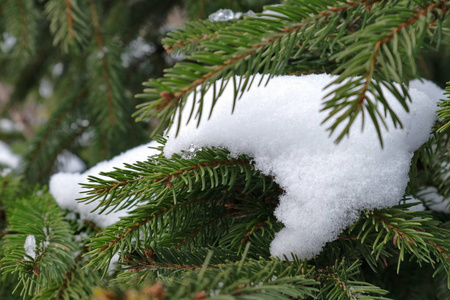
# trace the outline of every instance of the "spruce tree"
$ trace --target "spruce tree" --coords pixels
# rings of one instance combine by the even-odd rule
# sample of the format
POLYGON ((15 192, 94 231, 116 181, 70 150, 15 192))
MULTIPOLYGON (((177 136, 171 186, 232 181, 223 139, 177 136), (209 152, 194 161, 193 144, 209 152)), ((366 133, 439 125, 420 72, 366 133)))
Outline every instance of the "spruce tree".
MULTIPOLYGON (((424 77, 444 87, 449 78, 449 0, 385 1, 369 0, 341 1, 285 0, 279 5, 261 6, 272 1, 186 1, 184 9, 192 20, 181 29, 168 32, 160 45, 161 28, 169 10, 183 3, 176 1, 45 1, 1 0, 0 83, 13 87, 1 114, 7 115, 28 101, 42 102, 50 112, 49 120, 28 137, 18 135, 1 135, 5 141, 25 144, 22 169, 1 173, 0 194, 0 296, 6 299, 398 299, 450 299, 450 213, 433 211, 435 204, 423 195, 424 187, 433 187, 445 200, 450 197, 448 137, 450 128, 450 104, 448 99, 442 99, 432 134, 426 143, 414 152, 406 190, 395 207, 359 210, 359 219, 324 246, 320 252, 308 259, 295 254, 272 257, 270 246, 275 237, 285 226, 274 213, 286 191, 273 174, 264 174, 249 153, 235 154, 225 147, 193 147, 169 157, 163 154, 168 134, 180 134, 187 120, 181 119, 183 110, 191 112, 190 122, 206 122, 202 115, 215 119, 215 106, 227 88, 232 90, 233 111, 240 110, 239 98, 281 76, 299 77, 306 74, 329 73, 336 75, 323 102, 323 128, 337 144, 343 143, 359 130, 357 119, 364 116, 365 126, 373 126, 380 150, 384 147, 385 125, 402 129, 399 107, 405 112, 412 105, 408 87, 412 80, 424 77), (90 166, 149 140, 149 135, 159 144, 144 161, 130 160, 111 171, 91 176, 89 184, 83 184, 84 196, 77 200, 82 204, 98 203, 95 214, 128 211, 118 222, 102 226, 60 207, 47 189, 49 178, 57 169, 58 156, 66 150, 78 155, 90 166), (44 101, 37 96, 43 80, 52 81, 54 93, 44 101), (150 45, 148 53, 138 57, 129 57, 135 43, 150 45), (425 208, 416 212, 405 196, 415 198, 425 208), (172 67, 162 64, 163 56, 178 60, 172 67), (205 19, 220 8, 231 8, 244 14, 222 11, 205 19), (210 109, 205 108, 208 100, 214 102, 210 109), (140 92, 139 81, 144 81, 144 90, 140 92)), ((272 101, 282 101, 275 94, 272 101)))

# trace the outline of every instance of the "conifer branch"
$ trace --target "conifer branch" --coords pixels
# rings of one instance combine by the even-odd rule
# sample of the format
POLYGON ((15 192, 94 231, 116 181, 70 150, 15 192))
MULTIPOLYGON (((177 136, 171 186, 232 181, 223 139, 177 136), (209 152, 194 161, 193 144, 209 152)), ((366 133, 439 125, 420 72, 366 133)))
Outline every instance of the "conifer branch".
POLYGON ((87 45, 89 32, 86 17, 86 10, 85 5, 82 1, 74 0, 68 0, 64 1, 56 0, 49 0, 45 5, 45 12, 50 22, 50 30, 54 36, 53 44, 59 44, 62 50, 67 53, 72 50, 72 52, 78 54, 87 45))
POLYGON ((107 103, 107 107, 109 112, 109 122, 111 126, 114 126, 116 122, 114 114, 112 93, 111 90, 111 85, 108 67, 108 64, 106 56, 103 38, 100 27, 98 14, 96 5, 95 0, 90 0, 90 6, 95 34, 95 38, 97 43, 98 50, 101 57, 101 63, 104 82, 106 90, 105 91, 107 103))
POLYGON ((210 227, 215 224, 228 217, 237 214, 231 210, 227 210, 221 217, 212 219, 211 221, 205 224, 198 229, 194 232, 190 234, 187 238, 178 243, 175 247, 176 248, 180 248, 190 241, 192 240, 203 231, 209 227, 210 227))
POLYGON ((230 190, 236 181, 237 175, 241 173, 245 174, 248 180, 245 188, 249 189, 253 175, 262 181, 264 177, 248 162, 246 157, 235 159, 229 158, 227 149, 207 149, 197 152, 197 156, 190 160, 184 159, 179 155, 175 155, 172 159, 158 158, 157 164, 149 160, 145 162, 138 162, 133 165, 126 165, 126 169, 99 174, 114 179, 110 180, 99 177, 89 177, 91 184, 83 184, 84 187, 90 189, 85 192, 87 196, 79 200, 89 203, 98 199, 101 201, 98 208, 102 207, 101 213, 113 205, 115 210, 124 209, 141 200, 151 198, 159 199, 169 192, 180 191, 188 187, 188 191, 199 190, 204 190, 208 184, 213 188, 222 185, 228 185, 230 190), (195 185, 198 181, 202 185, 195 185))
POLYGON ((402 127, 401 121, 390 107, 381 89, 383 85, 395 96, 405 110, 408 110, 407 102, 409 95, 404 82, 416 77, 416 71, 414 55, 417 51, 416 46, 422 41, 426 28, 438 20, 444 18, 450 6, 448 1, 442 1, 437 4, 433 2, 426 4, 423 8, 419 7, 405 12, 398 9, 398 13, 404 15, 401 19, 395 15, 396 11, 395 7, 388 9, 385 17, 386 29, 391 23, 393 27, 387 35, 378 36, 376 40, 371 33, 381 26, 378 22, 368 26, 354 35, 344 39, 351 43, 348 49, 331 57, 339 62, 347 59, 335 72, 342 72, 339 77, 328 86, 335 84, 344 83, 330 92, 325 98, 333 98, 326 101, 323 110, 330 112, 323 122, 324 123, 333 118, 335 119, 329 128, 331 135, 343 121, 347 120, 347 124, 338 136, 336 142, 341 141, 350 132, 350 128, 358 115, 362 113, 366 110, 375 125, 381 145, 383 145, 379 122, 388 127, 377 106, 377 102, 381 103, 385 111, 389 113, 395 127, 402 127), (392 85, 391 80, 397 82, 399 86, 392 85), (407 67, 411 69, 411 75, 406 71, 407 67), (401 53, 405 54, 407 59, 402 58, 401 53))
POLYGON ((207 40, 218 37, 217 31, 228 26, 229 24, 222 22, 213 22, 206 20, 204 21, 190 22, 186 24, 186 28, 168 33, 167 37, 163 39, 163 45, 167 53, 178 53, 183 52, 188 54, 198 49, 197 46, 201 46, 201 41, 207 40))
POLYGON ((67 15, 68 31, 68 36, 69 40, 73 40, 74 38, 74 29, 73 18, 73 14, 71 4, 71 0, 66 0, 66 11, 67 15))
MULTIPOLYGON (((16 234, 9 234, 4 237, 5 249, 5 256, 1 259, 2 271, 11 274, 17 273, 23 285, 22 293, 29 295, 35 294, 51 285, 62 281, 65 273, 72 267, 74 262, 72 254, 76 247, 72 241, 72 234, 67 223, 63 221, 62 214, 57 206, 50 198, 48 193, 38 197, 34 195, 27 199, 21 199, 15 203, 8 210, 10 229, 16 234), (25 238, 31 236, 35 242, 30 245, 26 245, 25 238), (11 215, 11 211, 17 212, 11 215)), ((19 282, 16 288, 20 286, 19 282)))
MULTIPOLYGON (((140 230, 154 220, 163 216, 172 210, 181 206, 187 206, 206 201, 208 199, 195 199, 190 201, 169 205, 163 202, 162 204, 156 205, 150 205, 138 207, 131 216, 122 218, 122 220, 112 226, 105 229, 90 241, 89 247, 93 250, 88 254, 94 256, 94 258, 89 265, 93 265, 95 263, 99 263, 98 268, 105 266, 110 261, 103 260, 113 253, 117 252, 119 244, 123 244, 125 240, 131 239, 134 232, 140 230), (140 217, 137 221, 136 217, 140 217), (134 213, 137 216, 133 216, 134 213)), ((159 233, 154 232, 155 235, 159 233)))
MULTIPOLYGON (((37 136, 25 158, 24 171, 26 178, 29 182, 42 182, 46 180, 55 166, 55 162, 58 156, 64 150, 70 148, 71 145, 76 144, 76 139, 84 133, 87 128, 75 120, 70 115, 79 110, 83 99, 87 94, 87 90, 83 90, 77 97, 73 97, 61 98, 61 105, 53 112, 45 126, 38 132, 37 136), (78 127, 75 131, 70 127, 77 123, 78 127), (49 145, 54 145, 54 147, 49 147, 49 145)), ((65 89, 63 93, 67 93, 65 89)))
MULTIPOLYGON (((218 32, 213 38, 202 40, 202 51, 192 53, 187 59, 197 62, 195 64, 183 62, 178 64, 172 69, 166 70, 166 78, 158 80, 151 80, 143 85, 150 88, 144 90, 144 94, 138 96, 144 98, 150 98, 150 102, 138 106, 139 110, 134 115, 139 115, 138 120, 154 116, 160 117, 163 122, 168 121, 174 116, 177 107, 183 107, 187 96, 198 89, 201 90, 202 96, 216 83, 212 83, 222 77, 227 84, 229 79, 237 75, 243 63, 248 62, 249 66, 245 76, 249 78, 253 74, 264 69, 263 73, 273 73, 269 78, 276 74, 282 74, 288 59, 294 56, 299 56, 299 51, 295 50, 295 45, 298 37, 307 30, 308 26, 318 23, 327 26, 331 18, 336 18, 345 11, 362 6, 361 2, 348 1, 340 7, 333 7, 317 12, 315 7, 309 7, 309 11, 305 12, 299 9, 298 15, 290 19, 287 25, 276 19, 250 18, 236 22, 235 25, 218 32), (283 51, 282 59, 274 64, 270 58, 277 51, 283 51), (302 20, 299 25, 298 16, 302 16, 302 20), (305 17, 309 12, 312 16, 305 17), (233 49, 231 45, 237 45, 233 49)), ((243 84, 235 85, 234 89, 243 92, 254 80, 247 79, 243 84)), ((213 103, 222 92, 224 83, 220 88, 214 92, 213 103)), ((307 45, 313 37, 304 35, 307 45)), ((312 45, 327 37, 321 36, 318 41, 311 41, 312 45)), ((317 7, 327 6, 321 4, 317 7)), ((194 37, 195 41, 199 40, 194 37)))
POLYGON ((26 57, 27 59, 35 54, 36 50, 36 39, 38 32, 39 13, 33 2, 22 0, 5 0, 2 2, 3 8, 2 12, 5 19, 6 31, 16 37, 18 42, 18 48, 14 54, 17 57, 26 57))
POLYGON ((388 242, 392 242, 393 247, 398 250, 398 261, 397 270, 399 270, 401 262, 403 261, 406 253, 410 253, 419 261, 425 262, 434 266, 436 260, 440 264, 438 268, 450 269, 449 253, 450 245, 447 240, 450 235, 450 231, 436 226, 440 223, 428 217, 430 213, 408 211, 401 209, 404 207, 398 207, 387 210, 373 211, 365 213, 365 219, 362 219, 360 223, 355 224, 350 230, 352 233, 357 227, 359 231, 357 237, 361 243, 371 245, 372 253, 375 254, 377 259, 384 250, 385 247, 389 247, 388 242), (419 218, 414 219, 414 216, 419 216, 419 218))

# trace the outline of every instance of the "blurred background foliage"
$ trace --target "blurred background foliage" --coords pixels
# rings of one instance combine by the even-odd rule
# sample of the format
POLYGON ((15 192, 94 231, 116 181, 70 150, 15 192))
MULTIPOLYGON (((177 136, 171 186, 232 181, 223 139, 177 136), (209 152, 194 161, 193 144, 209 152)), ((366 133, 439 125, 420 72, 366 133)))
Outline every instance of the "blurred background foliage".
POLYGON ((136 105, 143 101, 133 97, 142 91, 142 83, 150 78, 162 77, 163 69, 171 66, 183 57, 168 55, 160 43, 167 32, 181 27, 186 21, 201 19, 218 10, 225 8, 245 12, 249 10, 260 12, 263 5, 276 3, 268 0, 227 0, 215 1, 193 0, 184 1, 174 0, 159 1, 129 0, 110 1, 90 0, 0 0, 0 134, 0 139, 23 158, 20 172, 28 183, 47 183, 50 175, 57 170, 64 170, 75 155, 81 159, 74 170, 80 171, 85 167, 89 167, 101 160, 108 159, 132 147, 148 141, 150 133, 158 121, 154 120, 136 123, 132 116, 136 105))

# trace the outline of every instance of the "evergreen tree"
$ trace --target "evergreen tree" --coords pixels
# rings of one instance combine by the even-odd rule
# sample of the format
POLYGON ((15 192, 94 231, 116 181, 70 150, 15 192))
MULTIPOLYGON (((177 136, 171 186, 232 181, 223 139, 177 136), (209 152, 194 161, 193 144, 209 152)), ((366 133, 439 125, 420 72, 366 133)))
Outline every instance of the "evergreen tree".
MULTIPOLYGON (((225 11, 229 20, 193 20, 182 29, 169 32, 161 45, 158 41, 167 12, 181 1, 49 1, 0 0, 2 41, 0 45, 1 82, 13 87, 3 115, 28 101, 38 101, 37 91, 46 79, 54 88, 53 96, 45 101, 51 112, 50 118, 38 131, 26 151, 23 170, 2 175, 0 187, 0 294, 5 299, 340 299, 450 299, 450 214, 431 210, 433 205, 422 196, 422 186, 433 186, 446 200, 450 195, 448 169, 449 157, 450 101, 443 98, 432 136, 414 155, 405 194, 424 201, 425 211, 415 211, 401 199, 396 207, 360 211, 359 219, 309 260, 293 255, 280 259, 271 256, 269 247, 274 237, 284 226, 273 214, 284 191, 273 177, 262 173, 249 155, 233 156, 227 148, 209 147, 165 157, 161 151, 167 139, 161 135, 168 126, 177 131, 179 113, 193 94, 198 104, 191 111, 194 116, 212 113, 202 108, 208 90, 216 102, 228 84, 234 91, 235 112, 239 110, 238 97, 267 82, 254 80, 259 72, 268 81, 279 75, 299 75, 313 73, 334 73, 336 86, 324 101, 323 118, 332 138, 339 143, 355 129, 357 116, 363 115, 377 129, 379 148, 383 146, 383 126, 389 122, 400 128, 403 122, 392 107, 398 103, 407 110, 409 103, 408 83, 415 78, 426 77, 444 87, 449 77, 449 0, 382 1, 372 0, 339 1, 285 0, 281 5, 264 7, 265 12, 240 17, 225 11), (102 227, 60 208, 44 186, 57 167, 57 158, 65 149, 77 154, 91 166, 145 141, 150 133, 161 145, 147 161, 131 161, 116 170, 91 177, 81 203, 98 202, 97 212, 131 210, 113 225, 102 227), (160 75, 164 55, 183 55, 183 59, 160 75), (136 43, 144 43, 151 49, 140 57, 127 57, 136 43), (388 101, 383 89, 392 93, 396 103, 388 101), (119 255, 116 268, 110 268, 113 257, 119 255), (150 78, 139 93, 138 82, 150 78)), ((185 1, 191 19, 204 18, 219 8, 232 8, 236 11, 260 10, 262 4, 273 4, 268 1, 185 1)), ((21 140, 16 136, 4 136, 10 141, 21 140)))

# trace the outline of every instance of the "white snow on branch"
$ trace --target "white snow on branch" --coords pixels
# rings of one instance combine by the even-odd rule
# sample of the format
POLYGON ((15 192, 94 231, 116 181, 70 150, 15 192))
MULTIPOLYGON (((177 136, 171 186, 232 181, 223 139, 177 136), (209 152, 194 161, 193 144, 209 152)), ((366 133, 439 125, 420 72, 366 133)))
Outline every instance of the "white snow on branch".
POLYGON ((239 19, 243 16, 255 16, 254 12, 250 10, 249 11, 245 13, 239 12, 234 13, 231 9, 219 9, 219 10, 213 13, 208 16, 208 19, 213 22, 224 22, 239 19))
MULTIPOLYGON (((27 255, 33 259, 37 258, 36 257, 36 252, 35 254, 36 247, 36 243, 35 236, 33 235, 28 235, 25 240, 24 247, 26 255, 27 255)), ((25 257, 25 260, 28 260, 28 257, 25 257)))
MULTIPOLYGON (((189 97, 183 111, 182 124, 179 134, 175 139, 175 124, 168 133, 169 138, 164 151, 167 157, 188 149, 192 143, 199 147, 223 147, 229 149, 233 155, 246 154, 254 158, 256 168, 265 174, 274 176, 275 180, 285 191, 274 214, 286 226, 275 237, 271 245, 271 255, 282 257, 294 253, 303 258, 311 258, 320 252, 325 243, 335 240, 342 230, 356 221, 361 210, 389 207, 398 204, 402 197, 409 179, 408 174, 413 154, 429 137, 436 114, 438 100, 443 97, 443 91, 431 82, 411 81, 409 92, 411 96, 410 113, 405 112, 393 95, 383 89, 384 95, 404 125, 404 129, 395 129, 392 122, 388 121, 389 131, 382 129, 384 148, 380 147, 377 135, 369 116, 365 116, 364 132, 360 132, 361 116, 357 118, 349 137, 336 146, 322 122, 327 113, 319 113, 323 99, 327 92, 323 89, 337 77, 325 74, 296 77, 292 76, 282 76, 271 79, 266 87, 255 85, 237 102, 235 112, 231 114, 234 90, 231 81, 215 106, 211 118, 207 120, 210 111, 213 88, 205 96, 202 119, 197 129, 197 119, 185 125, 191 111, 193 97, 189 97)), ((262 76, 257 75, 254 82, 258 82, 262 76)))
POLYGON ((122 210, 114 212, 99 214, 98 211, 92 211, 99 205, 99 201, 95 201, 91 203, 81 203, 75 200, 86 196, 82 193, 83 189, 80 183, 89 183, 88 178, 90 176, 102 177, 98 173, 112 171, 116 168, 124 168, 124 163, 132 164, 137 161, 145 161, 148 157, 158 153, 158 151, 148 147, 156 147, 160 146, 157 142, 153 141, 150 143, 133 148, 110 160, 101 162, 83 173, 56 173, 50 179, 49 186, 50 192, 61 208, 67 209, 80 214, 80 221, 89 220, 94 222, 101 227, 105 227, 117 222, 119 218, 128 214, 128 210, 122 210))
POLYGON ((64 173, 70 173, 81 172, 85 170, 86 169, 86 165, 85 164, 79 157, 72 153, 66 150, 65 150, 60 154, 58 155, 57 159, 58 171, 64 173))

